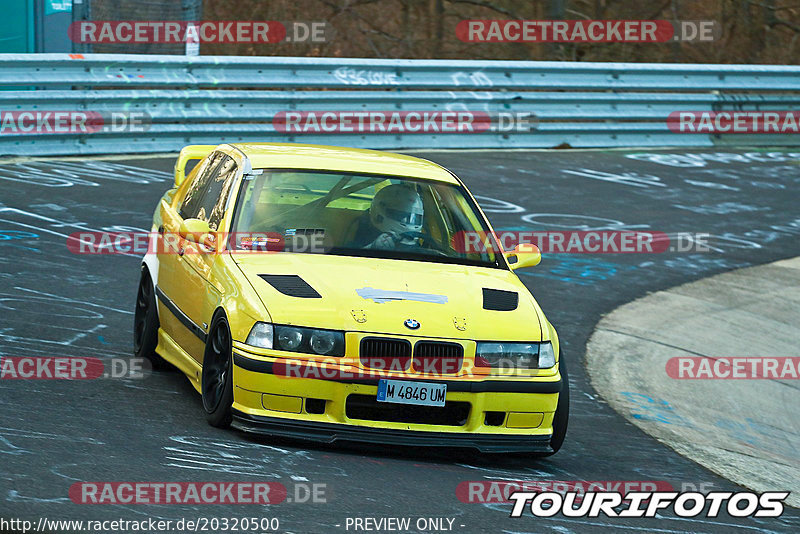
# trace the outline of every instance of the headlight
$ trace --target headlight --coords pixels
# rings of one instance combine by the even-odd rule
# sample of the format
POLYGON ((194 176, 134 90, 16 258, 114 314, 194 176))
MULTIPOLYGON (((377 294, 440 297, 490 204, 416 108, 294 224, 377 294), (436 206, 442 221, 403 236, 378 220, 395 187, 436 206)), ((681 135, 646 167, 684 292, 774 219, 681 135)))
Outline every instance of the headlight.
POLYGON ((277 337, 278 341, 277 348, 289 351, 297 351, 303 340, 302 331, 296 328, 286 327, 277 327, 277 337))
POLYGON ((268 323, 261 322, 257 322, 252 328, 246 340, 246 344, 258 347, 270 349, 273 347, 273 325, 268 323))
POLYGON ((480 367, 486 367, 504 369, 541 369, 553 367, 556 362, 551 342, 512 343, 492 342, 477 342, 475 366, 480 367))
POLYGON ((326 331, 316 331, 311 334, 309 344, 313 351, 318 354, 328 354, 336 347, 336 336, 334 332, 326 331))
POLYGON ((344 332, 291 326, 275 325, 260 322, 255 324, 248 336, 246 343, 257 347, 312 354, 332 356, 344 356, 344 332))
POLYGON ((538 361, 538 367, 541 369, 550 368, 556 365, 556 361, 553 347, 551 343, 549 342, 540 344, 540 349, 538 361))

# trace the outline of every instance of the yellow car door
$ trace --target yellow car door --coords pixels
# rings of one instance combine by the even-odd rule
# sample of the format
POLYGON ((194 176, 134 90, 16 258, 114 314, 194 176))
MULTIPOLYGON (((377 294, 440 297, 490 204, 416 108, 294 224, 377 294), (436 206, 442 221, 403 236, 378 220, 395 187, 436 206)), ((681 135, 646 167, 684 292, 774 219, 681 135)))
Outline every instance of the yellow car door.
MULTIPOLYGON (((186 214, 191 218, 206 222, 212 235, 219 232, 219 237, 215 238, 213 247, 185 240, 185 253, 179 257, 177 276, 182 279, 185 290, 181 295, 181 303, 188 317, 194 322, 202 326, 204 332, 207 332, 214 311, 221 301, 221 291, 211 280, 211 272, 228 230, 222 227, 228 208, 229 200, 232 200, 232 190, 236 183, 240 168, 231 156, 226 155, 221 160, 207 184, 207 189, 195 212, 186 214)), ((198 350, 189 352, 202 364, 204 347, 196 346, 198 350)))
POLYGON ((203 208, 202 203, 210 189, 214 178, 218 175, 220 163, 229 157, 220 152, 215 152, 199 165, 204 165, 187 187, 183 196, 172 206, 162 204, 162 214, 164 242, 163 253, 159 255, 158 295, 161 308, 160 318, 162 327, 178 346, 195 360, 201 363, 205 344, 206 321, 202 316, 202 300, 207 292, 205 279, 191 266, 187 258, 198 256, 201 251, 200 246, 180 236, 181 225, 188 219, 196 218, 203 208))

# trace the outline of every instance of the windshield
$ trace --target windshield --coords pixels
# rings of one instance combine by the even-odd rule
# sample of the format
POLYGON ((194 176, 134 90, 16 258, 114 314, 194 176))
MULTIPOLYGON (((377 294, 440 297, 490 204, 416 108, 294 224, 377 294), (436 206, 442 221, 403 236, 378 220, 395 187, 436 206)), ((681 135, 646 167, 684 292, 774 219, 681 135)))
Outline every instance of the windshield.
POLYGON ((262 250, 389 258, 499 267, 498 258, 492 250, 470 251, 457 244, 457 237, 467 235, 487 235, 488 228, 461 186, 450 184, 399 177, 347 174, 337 172, 258 169, 244 182, 238 198, 233 231, 236 237, 232 248, 240 250, 262 250))

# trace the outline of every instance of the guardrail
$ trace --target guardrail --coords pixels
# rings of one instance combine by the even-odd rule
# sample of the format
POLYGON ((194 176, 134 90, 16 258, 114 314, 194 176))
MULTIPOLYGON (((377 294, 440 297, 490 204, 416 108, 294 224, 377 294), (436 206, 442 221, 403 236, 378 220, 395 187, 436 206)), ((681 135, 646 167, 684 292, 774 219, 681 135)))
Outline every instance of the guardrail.
POLYGON ((666 119, 672 111, 800 110, 800 67, 776 66, 421 60, 387 60, 320 58, 107 55, 101 54, 0 54, 0 112, 43 111, 88 111, 102 114, 142 112, 149 118, 146 132, 104 130, 93 133, 48 133, 1 130, 0 155, 40 155, 176 151, 188 144, 252 141, 306 142, 378 148, 537 148, 545 147, 710 146, 717 144, 800 145, 799 135, 757 134, 675 134, 668 129, 666 119), (277 113, 288 111, 467 111, 488 113, 533 114, 539 122, 533 130, 508 132, 494 130, 467 134, 445 133, 286 133, 275 129, 272 121, 277 113))

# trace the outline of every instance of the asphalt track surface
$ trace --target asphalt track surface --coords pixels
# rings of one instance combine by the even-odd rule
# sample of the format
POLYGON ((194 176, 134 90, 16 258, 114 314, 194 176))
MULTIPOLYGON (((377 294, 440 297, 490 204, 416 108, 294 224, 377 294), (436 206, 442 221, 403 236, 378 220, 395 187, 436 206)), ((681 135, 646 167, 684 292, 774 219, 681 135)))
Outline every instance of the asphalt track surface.
MULTIPOLYGON (((571 421, 565 445, 556 456, 538 461, 516 456, 481 456, 474 453, 355 446, 344 448, 251 438, 239 433, 214 429, 205 423, 200 398, 179 372, 156 372, 143 379, 72 381, 50 380, 0 380, 0 518, 117 519, 224 517, 278 517, 281 532, 344 532, 347 517, 412 517, 454 517, 454 532, 591 532, 604 527, 619 531, 674 532, 799 532, 800 512, 788 507, 780 519, 733 518, 729 517, 685 519, 666 513, 657 519, 581 518, 509 518, 510 504, 461 503, 455 494, 458 483, 471 480, 666 481, 679 490, 685 484, 721 490, 741 489, 655 441, 611 410, 589 385, 583 365, 585 343, 602 314, 647 293, 728 270, 800 255, 798 200, 800 154, 787 150, 722 149, 717 153, 681 150, 417 153, 455 170, 479 198, 496 228, 545 230, 632 229, 712 233, 714 251, 705 253, 546 255, 541 264, 521 275, 559 332, 569 366, 572 396, 571 421), (69 501, 69 485, 82 481, 273 481, 285 484, 291 499, 298 484, 325 483, 326 503, 285 502, 270 506, 82 505, 69 501)), ((132 314, 140 262, 136 256, 75 256, 67 250, 65 235, 83 229, 147 229, 158 198, 169 185, 174 158, 21 162, 0 164, 0 356, 131 356, 132 314)), ((743 333, 744 346, 759 342, 743 333)), ((719 429, 736 439, 737 429, 719 429)))

